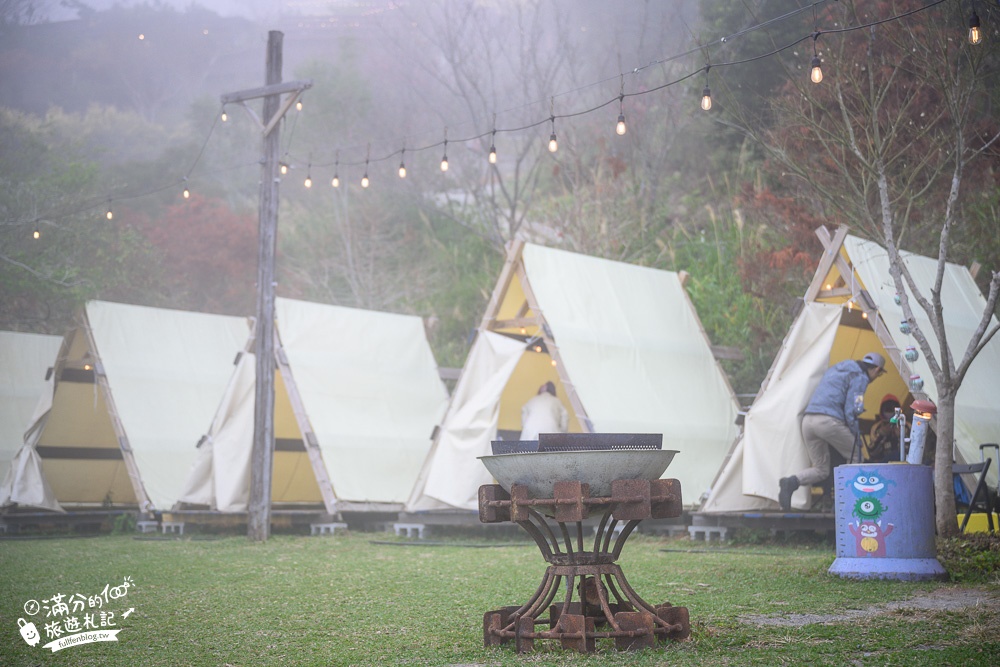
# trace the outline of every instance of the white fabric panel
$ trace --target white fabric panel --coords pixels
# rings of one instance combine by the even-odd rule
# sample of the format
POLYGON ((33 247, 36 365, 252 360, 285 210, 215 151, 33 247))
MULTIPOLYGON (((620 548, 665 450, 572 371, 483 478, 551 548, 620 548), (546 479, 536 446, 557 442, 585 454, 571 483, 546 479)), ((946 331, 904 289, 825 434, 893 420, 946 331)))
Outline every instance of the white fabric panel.
POLYGON ((243 318, 95 301, 87 304, 87 313, 98 355, 108 379, 115 404, 132 448, 142 481, 154 507, 168 510, 179 497, 196 454, 195 446, 218 405, 232 373, 232 360, 245 343, 248 333, 247 321, 243 318))
POLYGON ((65 511, 58 502, 42 471, 42 460, 32 445, 25 445, 15 455, 0 487, 0 507, 15 504, 24 507, 32 507, 61 512, 65 511))
MULTIPOLYGON (((1000 442, 1000 355, 1000 336, 994 336, 988 345, 974 360, 958 392, 955 419, 955 439, 962 456, 967 462, 978 462, 980 458, 979 444, 1000 442)), ((941 298, 944 310, 947 341, 956 365, 964 355, 969 342, 984 313, 986 301, 966 267, 948 263, 945 269, 941 298)), ((894 341, 901 351, 910 346, 919 348, 916 338, 901 332, 898 325, 904 318, 901 305, 895 303, 896 288, 889 271, 888 253, 879 245, 848 235, 845 245, 861 279, 870 293, 887 324, 894 341)), ((938 269, 937 259, 901 252, 906 265, 924 297, 929 300, 938 269)), ((910 305, 918 323, 940 362, 940 344, 923 309, 911 298, 910 305)), ((932 399, 937 395, 936 385, 923 353, 909 366, 925 381, 924 390, 932 399)), ((991 483, 995 486, 997 465, 991 467, 991 483)), ((997 326, 997 319, 993 316, 991 326, 997 326)))
POLYGON ((663 447, 680 451, 664 476, 681 480, 685 504, 695 504, 705 494, 738 432, 735 421, 739 406, 713 355, 696 314, 685 294, 676 273, 621 263, 527 244, 523 252, 524 266, 542 315, 551 329, 569 380, 574 386, 596 432, 663 433, 663 447))
POLYGON ((45 374, 47 369, 55 364, 62 338, 58 336, 0 331, 0 479, 4 479, 14 457, 24 443, 25 433, 31 423, 33 412, 46 386, 45 374))
POLYGON ((243 353, 236 365, 230 381, 204 441, 198 449, 198 453, 179 501, 194 504, 208 505, 211 509, 223 512, 246 512, 248 507, 254 420, 256 358, 255 354, 243 353))
POLYGON ((316 433, 337 499, 356 502, 405 503, 430 446, 430 437, 447 404, 447 393, 440 378, 419 317, 368 311, 278 298, 276 303, 278 330, 309 420, 316 433))
POLYGON ((410 511, 455 508, 474 510, 478 509, 478 487, 494 481, 477 457, 491 454, 490 441, 496 438, 500 397, 525 348, 524 343, 492 332, 480 331, 468 356, 434 447, 428 456, 406 508, 410 511))
MULTIPOLYGON (((769 384, 746 413, 743 431, 732 456, 700 511, 747 511, 777 508, 778 480, 810 465, 802 440, 800 427, 802 414, 815 388, 830 362, 830 353, 842 312, 842 306, 814 302, 805 304, 785 339, 773 365, 769 384)), ((793 506, 804 508, 808 501, 808 487, 803 487, 793 495, 793 506)))

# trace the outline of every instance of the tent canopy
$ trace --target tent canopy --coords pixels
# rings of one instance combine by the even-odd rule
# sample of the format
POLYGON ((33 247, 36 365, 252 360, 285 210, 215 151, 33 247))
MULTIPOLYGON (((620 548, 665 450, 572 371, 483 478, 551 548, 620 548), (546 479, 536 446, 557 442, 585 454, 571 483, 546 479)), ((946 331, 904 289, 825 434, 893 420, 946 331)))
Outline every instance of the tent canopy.
MULTIPOLYGON (((446 408, 447 396, 420 318, 278 298, 275 305, 278 335, 274 422, 276 445, 272 482, 272 503, 294 505, 325 503, 328 511, 357 508, 401 509, 430 446, 431 433, 446 408)), ((245 512, 248 500, 254 412, 255 356, 245 352, 238 364, 180 500, 224 512, 245 512)))
MULTIPOLYGON (((701 511, 710 512, 777 510, 778 479, 809 465, 800 432, 800 416, 826 368, 845 359, 857 359, 874 350, 887 358, 886 374, 871 383, 865 397, 865 410, 860 419, 863 431, 873 422, 883 396, 889 392, 902 399, 904 408, 917 398, 935 398, 936 390, 927 362, 921 355, 912 363, 905 358, 906 348, 918 346, 914 338, 900 329, 903 317, 889 269, 887 252, 879 245, 846 234, 843 228, 831 239, 825 229, 818 232, 827 248, 803 307, 790 329, 761 390, 747 414, 743 432, 735 442, 701 511), (911 375, 919 375, 924 382, 922 391, 911 389, 911 375)), ((980 459, 979 444, 1000 441, 1000 405, 991 398, 1000 395, 1000 339, 994 338, 975 360, 957 395, 955 429, 956 458, 969 463, 980 459)), ((941 298, 947 313, 946 333, 951 351, 961 356, 985 309, 985 301, 967 269, 950 263, 946 266, 941 298)), ((930 258, 902 252, 907 267, 925 296, 935 281, 938 261, 930 258)), ((936 350, 939 346, 925 314, 912 301, 920 327, 936 350)), ((807 510, 810 502, 807 487, 793 494, 792 507, 807 510)))
MULTIPOLYGON (((194 445, 209 419, 230 377, 232 360, 247 338, 247 321, 241 318, 94 301, 86 305, 81 324, 66 335, 57 359, 50 388, 38 402, 25 446, 31 450, 20 463, 20 474, 10 488, 23 490, 36 488, 41 479, 49 485, 59 506, 139 505, 142 510, 169 508, 179 495, 185 477, 195 457, 194 445)), ((51 500, 41 504, 9 493, 5 501, 54 509, 51 500)))
POLYGON ((546 380, 556 383, 558 395, 571 415, 569 432, 600 432, 663 433, 664 448, 680 450, 665 476, 681 479, 687 504, 695 503, 708 486, 736 432, 737 401, 714 355, 677 274, 528 244, 514 243, 463 370, 448 412, 406 509, 412 511, 453 508, 476 509, 478 487, 492 480, 476 457, 490 454, 490 441, 497 437, 516 438, 520 431, 520 408, 546 380))

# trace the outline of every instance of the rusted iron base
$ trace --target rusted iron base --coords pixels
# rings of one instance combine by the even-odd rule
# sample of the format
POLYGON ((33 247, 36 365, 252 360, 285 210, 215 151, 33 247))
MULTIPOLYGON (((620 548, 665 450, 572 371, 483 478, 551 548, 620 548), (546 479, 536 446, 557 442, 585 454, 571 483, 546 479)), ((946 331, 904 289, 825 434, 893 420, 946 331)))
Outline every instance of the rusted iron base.
POLYGON ((534 650, 534 641, 538 639, 558 640, 563 648, 585 653, 596 651, 596 639, 612 638, 617 650, 640 650, 671 640, 683 640, 691 634, 687 609, 666 604, 654 606, 644 601, 632 588, 616 563, 592 565, 555 565, 548 567, 540 585, 528 602, 520 607, 506 607, 484 613, 484 646, 498 646, 514 641, 518 654, 534 650), (564 586, 564 602, 552 603, 564 586))
POLYGON ((479 490, 480 520, 485 523, 516 522, 533 538, 549 566, 540 585, 527 603, 485 612, 483 620, 484 645, 488 647, 514 642, 517 653, 532 652, 536 638, 558 640, 563 648, 586 653, 596 651, 596 639, 613 639, 618 650, 640 650, 670 640, 683 640, 691 634, 687 608, 665 604, 653 606, 635 592, 616 563, 626 540, 643 519, 678 517, 682 511, 680 485, 676 480, 615 480, 610 497, 591 497, 587 483, 577 481, 555 482, 553 498, 531 499, 526 487, 513 483, 510 494, 498 485, 484 485, 479 490), (585 544, 583 524, 593 510, 603 513, 592 544, 585 544), (562 602, 555 602, 562 590, 562 602), (616 524, 625 522, 620 531, 616 524))

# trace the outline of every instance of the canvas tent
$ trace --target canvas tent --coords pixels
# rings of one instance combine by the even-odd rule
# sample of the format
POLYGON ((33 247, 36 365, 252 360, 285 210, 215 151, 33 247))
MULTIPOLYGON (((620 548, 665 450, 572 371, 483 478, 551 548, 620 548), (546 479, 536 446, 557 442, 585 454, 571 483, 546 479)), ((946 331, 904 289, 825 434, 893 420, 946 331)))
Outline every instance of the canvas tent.
POLYGON ((14 458, 13 469, 0 492, 0 504, 54 509, 136 505, 142 511, 169 508, 179 496, 183 482, 196 454, 193 445, 209 420, 230 376, 233 359, 246 340, 248 328, 246 319, 106 302, 91 301, 81 314, 81 322, 64 337, 52 373, 37 405, 23 446, 14 458))
MULTIPOLYGON (((866 394, 865 411, 860 420, 863 429, 873 420, 882 397, 889 392, 901 398, 905 407, 916 398, 934 398, 937 390, 923 355, 909 363, 904 356, 907 348, 917 346, 915 339, 901 330, 902 315, 885 250, 876 244, 848 235, 845 227, 832 235, 824 227, 817 231, 825 250, 800 312, 789 331, 762 387, 746 416, 744 427, 719 472, 701 513, 777 510, 778 479, 809 465, 799 431, 801 414, 825 369, 843 359, 858 359, 871 350, 887 358, 887 374, 873 381, 866 394), (922 392, 910 388, 910 375, 919 375, 924 383, 922 392)), ((958 461, 973 462, 980 461, 979 444, 1000 441, 1000 338, 995 337, 971 366, 956 399, 955 454, 958 461)), ((942 299, 945 310, 948 341, 954 354, 962 354, 982 316, 986 303, 967 268, 948 263, 944 276, 942 299)), ((905 263, 925 296, 935 282, 937 260, 904 252, 905 263)), ((925 315, 914 305, 920 326, 935 349, 939 346, 925 315)), ((808 509, 810 502, 808 487, 793 494, 792 508, 808 509)))
POLYGON ((33 410, 45 386, 47 369, 53 364, 61 342, 60 336, 0 331, 0 482, 4 479, 14 456, 23 443, 33 410))
POLYGON ((569 432, 662 433, 664 448, 680 450, 664 476, 681 480, 685 502, 691 506, 708 487, 737 430, 735 424, 739 406, 711 348, 678 274, 519 242, 511 243, 506 261, 445 415, 406 507, 408 512, 476 509, 478 486, 493 482, 477 457, 491 453, 491 441, 499 436, 516 440, 520 430, 520 408, 545 381, 552 381, 570 416, 569 432))
MULTIPOLYGON (((272 476, 272 503, 295 508, 322 504, 329 514, 347 510, 400 511, 430 445, 430 436, 448 401, 420 317, 385 313, 278 298, 276 304, 275 452, 272 476)), ((255 356, 247 352, 239 360, 208 433, 199 446, 199 455, 179 499, 187 506, 200 506, 221 512, 246 512, 248 500, 254 412, 255 356)))

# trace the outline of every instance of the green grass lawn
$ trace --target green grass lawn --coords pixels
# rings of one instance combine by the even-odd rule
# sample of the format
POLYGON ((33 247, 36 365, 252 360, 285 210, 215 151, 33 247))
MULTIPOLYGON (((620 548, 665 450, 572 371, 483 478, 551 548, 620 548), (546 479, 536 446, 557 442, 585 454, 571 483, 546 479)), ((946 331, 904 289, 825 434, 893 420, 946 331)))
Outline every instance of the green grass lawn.
MULTIPOLYGON (((617 653, 609 642, 587 657, 540 641, 534 654, 518 656, 511 647, 483 649, 482 618, 484 611, 525 602, 539 584, 545 565, 532 542, 497 542, 488 548, 470 548, 461 542, 422 546, 372 542, 394 540, 379 534, 355 533, 330 537, 274 536, 265 544, 250 544, 245 537, 162 539, 141 539, 131 536, 0 541, 0 664, 7 665, 557 665, 929 665, 1000 665, 1000 613, 997 606, 948 611, 891 611, 871 616, 797 626, 756 626, 740 620, 748 615, 839 614, 937 589, 971 585, 842 580, 826 573, 835 556, 832 547, 759 546, 712 548, 685 540, 634 536, 619 561, 633 588, 649 602, 688 606, 692 627, 691 640, 633 654, 617 653), (121 586, 128 576, 134 584, 99 608, 84 608, 76 597, 79 614, 112 613, 119 641, 71 647, 55 653, 41 647, 47 642, 45 609, 30 617, 23 608, 30 599, 51 606, 55 595, 92 597, 121 586), (31 647, 19 637, 18 618, 33 619, 42 637, 39 646, 31 647)), ((996 575, 979 587, 996 598, 1000 584, 996 575)))

